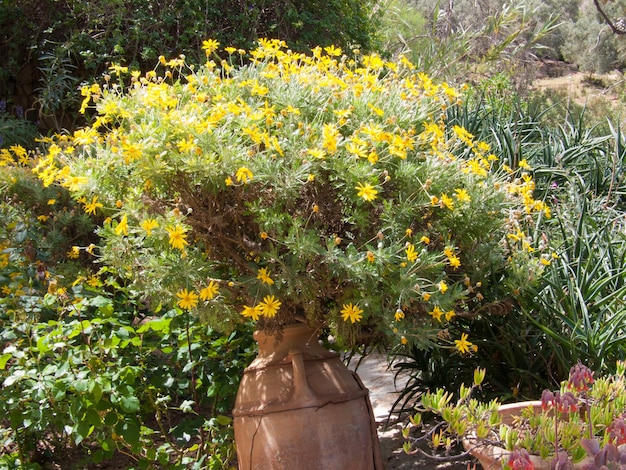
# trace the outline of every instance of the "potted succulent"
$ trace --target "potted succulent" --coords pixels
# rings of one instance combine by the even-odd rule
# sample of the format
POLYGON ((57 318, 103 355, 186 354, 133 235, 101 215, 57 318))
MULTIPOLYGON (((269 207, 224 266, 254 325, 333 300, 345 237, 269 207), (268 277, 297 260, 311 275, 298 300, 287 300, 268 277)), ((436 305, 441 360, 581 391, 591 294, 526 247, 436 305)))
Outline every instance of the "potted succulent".
POLYGON ((616 374, 596 378, 590 369, 579 363, 571 368, 569 377, 556 392, 545 390, 540 400, 501 405, 497 400, 482 403, 471 396, 484 380, 486 370, 476 369, 472 387, 461 387, 457 402, 452 404, 452 394, 441 390, 422 396, 420 411, 432 411, 441 418, 440 423, 426 434, 416 438, 410 436, 410 429, 421 426, 421 414, 414 415, 405 431, 405 451, 412 452, 417 441, 428 437, 435 447, 450 446, 453 439, 460 440, 468 453, 476 457, 484 469, 504 468, 521 470, 578 469, 594 470, 626 468, 626 385, 626 362, 619 361, 616 374))
MULTIPOLYGON (((214 328, 229 330, 252 320, 268 345, 285 334, 290 325, 306 325, 313 330, 299 348, 305 362, 325 356, 314 345, 319 334, 332 335, 338 349, 357 343, 378 341, 449 347, 466 354, 474 348, 468 331, 449 328, 456 320, 504 298, 533 278, 545 262, 524 229, 534 216, 549 215, 548 207, 532 197, 534 185, 526 166, 510 169, 464 128, 446 125, 446 109, 461 100, 458 92, 445 84, 435 84, 403 57, 394 62, 353 51, 349 57, 336 47, 316 48, 308 55, 292 52, 280 40, 261 40, 257 49, 248 52, 206 41, 207 63, 197 68, 186 64, 183 56, 170 60, 160 57, 160 66, 144 74, 114 64, 102 85, 83 86, 83 110, 96 109, 91 125, 70 135, 56 136, 35 169, 46 185, 55 182, 68 188, 88 212, 101 218, 99 247, 89 247, 89 254, 128 283, 154 313, 167 303, 195 312, 214 328)), ((268 351, 261 346, 261 368, 287 363, 291 381, 277 388, 281 400, 291 393, 300 362, 298 353, 268 351)), ((313 392, 306 373, 300 380, 304 396, 313 392)))

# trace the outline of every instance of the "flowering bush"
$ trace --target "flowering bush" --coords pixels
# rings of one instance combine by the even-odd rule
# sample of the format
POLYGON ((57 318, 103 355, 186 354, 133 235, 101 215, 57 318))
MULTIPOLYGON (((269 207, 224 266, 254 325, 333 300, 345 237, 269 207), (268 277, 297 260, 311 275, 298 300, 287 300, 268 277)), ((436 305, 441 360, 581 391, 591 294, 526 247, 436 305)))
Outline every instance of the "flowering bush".
POLYGON ((501 164, 485 145, 460 126, 446 127, 445 110, 460 101, 459 93, 445 84, 435 84, 404 58, 389 63, 376 55, 345 55, 337 47, 315 48, 310 56, 288 51, 280 40, 262 40, 252 52, 225 47, 229 59, 218 65, 211 59, 219 45, 212 39, 204 42, 208 62, 197 70, 180 58, 160 61, 160 66, 144 75, 134 70, 124 86, 127 68, 114 65, 104 84, 83 87, 83 111, 94 103, 98 113, 91 126, 50 141, 48 154, 39 160, 34 170, 47 185, 57 182, 69 189, 88 212, 106 216, 99 232, 98 261, 129 281, 154 311, 167 304, 194 311, 222 330, 231 330, 242 320, 255 320, 259 329, 276 330, 299 319, 334 334, 342 343, 390 335, 402 343, 414 342, 427 347, 436 341, 465 353, 475 349, 466 331, 451 337, 448 327, 457 318, 511 304, 501 301, 530 281, 543 264, 524 229, 529 220, 549 210, 532 196, 533 180, 523 168, 514 170, 501 164))

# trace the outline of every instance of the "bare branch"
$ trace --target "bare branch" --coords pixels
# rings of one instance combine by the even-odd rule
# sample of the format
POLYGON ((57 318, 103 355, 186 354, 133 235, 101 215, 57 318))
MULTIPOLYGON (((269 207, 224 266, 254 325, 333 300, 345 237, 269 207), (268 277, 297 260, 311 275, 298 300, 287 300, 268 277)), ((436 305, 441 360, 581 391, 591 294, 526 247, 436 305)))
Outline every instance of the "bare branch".
POLYGON ((604 12, 599 3, 599 0, 594 0, 594 4, 597 10, 615 34, 626 35, 626 26, 623 21, 619 20, 616 22, 612 21, 606 13, 604 12))

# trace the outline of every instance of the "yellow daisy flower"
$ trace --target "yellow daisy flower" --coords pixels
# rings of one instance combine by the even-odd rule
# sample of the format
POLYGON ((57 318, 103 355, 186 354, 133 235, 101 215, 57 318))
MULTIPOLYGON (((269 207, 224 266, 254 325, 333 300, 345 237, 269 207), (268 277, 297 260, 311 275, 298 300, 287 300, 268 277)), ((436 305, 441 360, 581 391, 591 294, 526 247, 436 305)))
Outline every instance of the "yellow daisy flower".
POLYGON ((217 283, 214 281, 210 281, 209 284, 200 291, 200 297, 203 301, 207 301, 213 298, 218 295, 219 291, 219 287, 217 283))
POLYGON ((342 309, 340 312, 344 321, 348 321, 348 320, 352 323, 359 322, 362 318, 363 310, 358 307, 358 305, 354 305, 352 303, 348 304, 344 304, 342 309))
POLYGON ((278 311, 282 303, 272 295, 269 295, 264 297, 263 301, 256 307, 260 309, 261 314, 269 318, 274 317, 278 311))
POLYGON ((176 294, 179 299, 177 305, 182 308, 188 310, 193 308, 197 305, 198 301, 198 295, 193 291, 189 291, 186 289, 182 289, 176 294))

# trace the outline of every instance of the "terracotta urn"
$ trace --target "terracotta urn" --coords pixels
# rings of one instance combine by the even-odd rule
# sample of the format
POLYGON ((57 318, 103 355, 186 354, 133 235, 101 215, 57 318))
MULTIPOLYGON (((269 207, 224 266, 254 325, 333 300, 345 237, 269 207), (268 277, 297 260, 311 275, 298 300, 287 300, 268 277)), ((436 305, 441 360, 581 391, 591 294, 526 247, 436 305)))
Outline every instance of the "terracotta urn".
POLYGON ((368 392, 356 374, 345 367, 338 355, 327 350, 319 344, 315 333, 306 326, 286 327, 277 337, 256 331, 255 338, 259 347, 258 355, 244 373, 233 410, 235 438, 239 470, 383 470, 376 427, 368 392))

